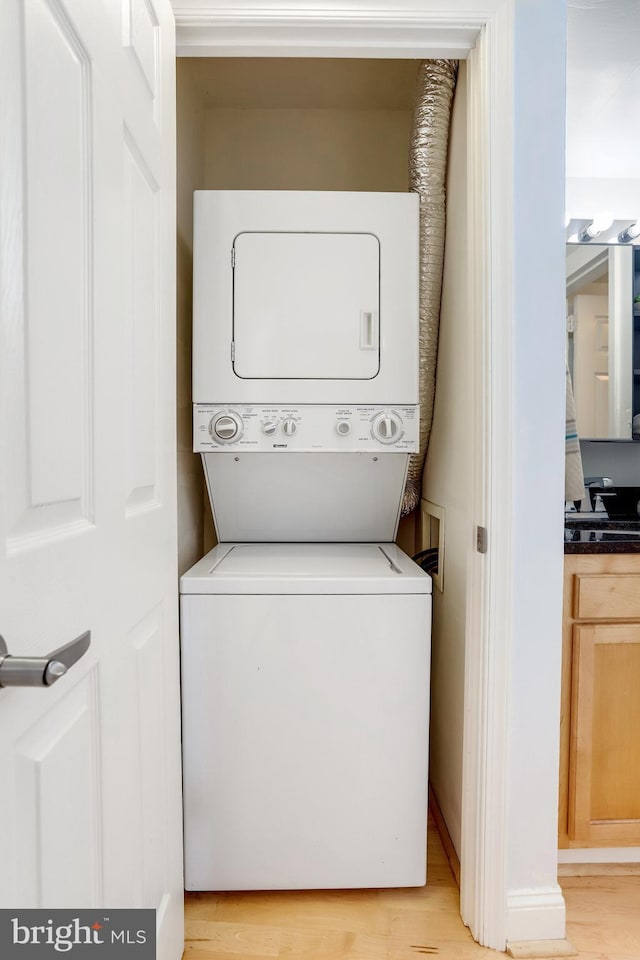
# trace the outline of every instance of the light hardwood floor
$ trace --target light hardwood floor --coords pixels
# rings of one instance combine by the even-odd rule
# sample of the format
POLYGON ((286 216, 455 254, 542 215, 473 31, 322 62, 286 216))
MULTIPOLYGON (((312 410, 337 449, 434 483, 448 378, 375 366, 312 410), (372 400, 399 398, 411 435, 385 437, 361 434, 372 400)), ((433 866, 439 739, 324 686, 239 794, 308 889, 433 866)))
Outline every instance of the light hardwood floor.
MULTIPOLYGON (((415 960, 430 955, 446 960, 495 960, 506 955, 477 946, 460 919, 458 890, 436 830, 430 822, 428 846, 428 884, 425 888, 400 890, 269 892, 231 894, 195 893, 186 894, 186 960, 262 960, 266 958, 288 958, 292 960, 415 960)), ((640 960, 640 876, 566 878, 561 881, 568 907, 568 936, 584 960, 640 960)))
POLYGON ((562 878, 560 882, 565 898, 567 913, 567 935, 578 951, 581 960, 640 960, 640 876, 583 877, 562 878))

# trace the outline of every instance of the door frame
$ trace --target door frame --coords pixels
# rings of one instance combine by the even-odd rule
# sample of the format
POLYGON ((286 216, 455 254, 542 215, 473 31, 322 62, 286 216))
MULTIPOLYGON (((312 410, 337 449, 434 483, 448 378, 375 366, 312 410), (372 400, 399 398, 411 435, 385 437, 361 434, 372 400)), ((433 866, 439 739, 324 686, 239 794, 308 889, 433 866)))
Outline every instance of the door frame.
POLYGON ((401 9, 388 0, 326 0, 323 8, 308 0, 236 2, 233 7, 217 0, 173 0, 177 29, 177 56, 408 58, 448 57, 468 60, 468 245, 467 289, 475 334, 473 369, 474 410, 470 412, 469 440, 473 449, 473 527, 469 532, 464 719, 461 878, 461 915, 478 942, 502 951, 507 941, 564 938, 564 900, 556 881, 562 573, 562 515, 564 388, 564 276, 562 214, 564 199, 564 5, 548 0, 533 5, 517 0, 449 0, 446 10, 434 0, 405 0, 401 9), (537 416, 527 409, 527 353, 536 352, 536 343, 525 324, 532 307, 525 301, 521 317, 514 308, 529 291, 560 312, 557 334, 549 316, 540 320, 546 355, 558 355, 552 363, 539 354, 547 387, 537 416), (516 510, 533 493, 552 504, 544 516, 516 521, 516 510), (475 525, 488 528, 487 553, 475 550, 475 525), (546 138, 542 149, 524 128, 528 122, 546 138), (528 581, 535 564, 544 605, 528 581), (543 719, 525 708, 540 694, 543 719), (545 77, 541 79, 537 51, 545 44, 545 77), (535 459, 544 453, 544 475, 535 459), (532 639, 540 639, 532 654, 532 639))

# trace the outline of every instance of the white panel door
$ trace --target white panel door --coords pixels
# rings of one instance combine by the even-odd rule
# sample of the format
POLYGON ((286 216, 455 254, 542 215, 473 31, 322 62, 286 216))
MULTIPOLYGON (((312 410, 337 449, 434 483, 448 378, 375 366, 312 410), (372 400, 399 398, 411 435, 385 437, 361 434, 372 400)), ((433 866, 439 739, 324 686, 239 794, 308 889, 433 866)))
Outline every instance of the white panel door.
POLYGON ((379 371, 379 323, 380 245, 377 236, 365 233, 242 232, 234 240, 234 293, 233 306, 234 372, 241 378, 292 379, 373 379, 379 371))
POLYGON ((88 653, 51 687, 0 689, 0 821, 0 905, 4 907, 156 907, 160 960, 177 960, 183 948, 178 644, 177 637, 174 399, 174 215, 175 181, 174 24, 168 0, 4 0, 0 7, 0 266, 2 318, 0 350, 2 511, 0 515, 0 630, 14 656, 41 656, 89 629, 93 638, 88 653))
POLYGON ((584 294, 574 297, 575 330, 574 335, 574 391, 578 435, 584 438, 609 436, 609 364, 608 333, 609 329, 608 300, 606 296, 584 294))

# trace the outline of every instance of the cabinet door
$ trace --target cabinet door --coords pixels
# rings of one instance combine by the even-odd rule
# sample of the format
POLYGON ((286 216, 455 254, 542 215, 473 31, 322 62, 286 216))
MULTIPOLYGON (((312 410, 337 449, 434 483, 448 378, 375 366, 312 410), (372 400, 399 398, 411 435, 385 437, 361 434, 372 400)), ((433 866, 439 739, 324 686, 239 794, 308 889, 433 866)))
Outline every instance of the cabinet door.
POLYGON ((615 845, 640 843, 640 624, 617 624, 576 625, 574 632, 569 792, 569 839, 615 845))

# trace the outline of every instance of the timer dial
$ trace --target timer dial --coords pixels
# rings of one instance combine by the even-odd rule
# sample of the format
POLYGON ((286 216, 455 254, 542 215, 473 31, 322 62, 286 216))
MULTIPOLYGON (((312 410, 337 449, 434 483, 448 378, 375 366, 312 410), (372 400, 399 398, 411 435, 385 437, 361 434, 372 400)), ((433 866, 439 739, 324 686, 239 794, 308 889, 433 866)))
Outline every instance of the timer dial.
POLYGON ((381 412, 374 417, 371 429, 372 437, 380 442, 384 444, 394 444, 401 438, 403 430, 402 420, 397 414, 389 412, 381 412))
POLYGON ((239 439, 243 431, 243 426, 241 418, 236 414, 230 412, 218 414, 212 418, 209 425, 209 432, 213 440, 220 443, 231 443, 239 439))

